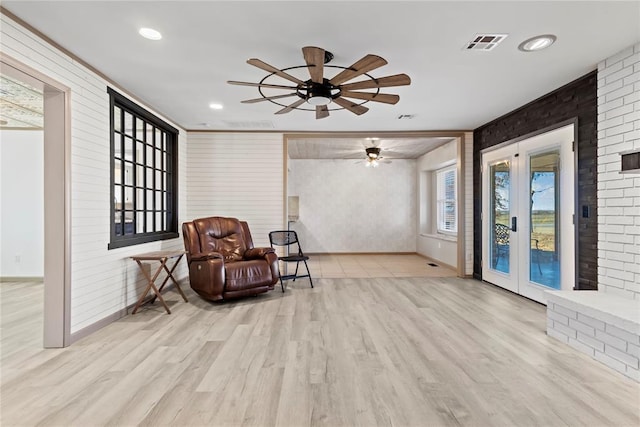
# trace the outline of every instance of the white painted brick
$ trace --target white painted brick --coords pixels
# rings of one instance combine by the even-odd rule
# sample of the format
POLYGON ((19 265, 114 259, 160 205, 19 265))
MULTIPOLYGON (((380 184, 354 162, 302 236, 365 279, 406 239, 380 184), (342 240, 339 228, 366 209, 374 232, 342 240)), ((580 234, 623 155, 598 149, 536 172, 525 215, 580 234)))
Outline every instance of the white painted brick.
POLYGON ((608 334, 626 341, 635 345, 640 345, 640 336, 638 335, 632 334, 615 326, 607 324, 605 330, 608 334))
POLYGON ((561 341, 565 343, 569 343, 568 342, 569 337, 568 337, 562 333, 554 329, 547 329, 547 335, 561 341))
MULTIPOLYGON (((635 91, 630 94, 625 96, 624 96, 623 100, 624 104, 632 104, 638 102, 640 99, 640 92, 636 91, 635 91)), ((637 82, 634 84, 637 85, 637 82)), ((615 101, 610 101, 613 102, 615 101)))
POLYGON ((565 325, 569 325, 569 319, 568 317, 564 315, 551 310, 547 307, 547 317, 555 322, 560 323, 565 325))
MULTIPOLYGON (((617 117, 621 117, 625 115, 634 111, 634 104, 627 104, 611 109, 607 110, 603 115, 605 119, 611 119, 617 117)), ((607 126, 608 128, 607 122, 603 122, 601 126, 607 126)))
POLYGON ((595 328, 585 324, 573 319, 569 319, 569 327, 576 330, 577 331, 589 336, 594 336, 595 338, 595 328))
POLYGON ((617 371, 622 373, 626 373, 626 367, 627 365, 599 351, 595 351, 595 359, 603 363, 613 369, 617 371))
POLYGON ((623 373, 628 377, 636 381, 636 382, 640 382, 640 370, 631 368, 630 366, 626 366, 626 371, 623 373))
POLYGON ((605 348, 605 344, 602 342, 594 338, 579 332, 577 334, 577 340, 585 344, 594 349, 599 351, 604 352, 605 348))
POLYGON ((556 312, 569 318, 573 319, 577 319, 577 313, 574 311, 560 305, 556 304, 554 310, 556 312))
MULTIPOLYGON (((619 115, 614 115, 611 119, 605 120, 599 124, 599 129, 605 129, 609 130, 609 129, 623 125, 625 122, 623 117, 619 115)), ((629 108, 625 106, 621 108, 629 108)))
POLYGON ((595 334, 596 339, 603 342, 607 345, 611 346, 620 350, 626 350, 627 341, 614 336, 609 333, 600 331, 601 330, 596 330, 596 336, 595 334))
POLYGON ((612 86, 619 82, 621 83, 621 87, 619 89, 608 92, 605 96, 605 100, 608 101, 618 98, 623 97, 630 94, 634 92, 634 86, 628 85, 630 86, 623 86, 622 84, 622 80, 619 80, 611 84, 612 86))
POLYGON ((602 242, 598 244, 600 248, 607 251, 620 252, 624 252, 624 245, 619 243, 602 242))
POLYGON ((633 68, 631 67, 626 67, 622 68, 622 63, 620 69, 607 75, 605 78, 605 83, 607 84, 626 77, 631 76, 633 72, 633 68))
POLYGON ((572 347, 583 353, 590 355, 592 357, 594 357, 595 353, 595 349, 575 339, 571 338, 568 339, 568 344, 572 347))
POLYGON ((622 106, 625 105, 625 99, 623 98, 618 98, 611 101, 604 103, 603 104, 599 106, 598 111, 604 113, 613 110, 622 106))
MULTIPOLYGON (((612 198, 606 201, 606 206, 611 207, 627 207, 634 206, 634 202, 633 198, 626 198, 622 197, 624 198, 612 198)), ((628 241, 622 240, 622 242, 626 242, 628 241)))
POLYGON ((586 315, 581 313, 578 313, 578 320, 586 325, 588 325, 595 329, 600 329, 598 330, 604 331, 605 329, 605 323, 602 321, 586 315))
POLYGON ((607 84, 603 84, 598 86, 597 93, 598 98, 603 98, 607 103, 613 101, 620 96, 615 96, 609 99, 605 96, 608 94, 619 90, 623 88, 623 80, 618 80, 607 84))
MULTIPOLYGON (((636 129, 636 130, 622 134, 624 142, 627 143, 627 142, 636 141, 640 139, 640 129, 636 129)), ((631 150, 635 148, 635 147, 636 146, 628 148, 631 150)))
POLYGON ((622 351, 610 346, 605 345, 605 354, 610 356, 618 360, 635 369, 639 369, 640 367, 638 358, 626 353, 626 351, 622 351))
POLYGON ((576 338, 577 334, 576 330, 569 327, 556 322, 554 322, 553 326, 553 330, 557 331, 570 338, 576 338))
MULTIPOLYGON (((635 111, 627 113, 623 117, 625 122, 627 123, 640 120, 640 111, 635 111)), ((628 132, 624 135, 631 133, 632 132, 628 132)), ((628 106, 626 106, 622 108, 626 108, 628 106)))
POLYGON ((640 73, 635 72, 628 76, 623 78, 623 85, 630 85, 640 81, 640 73))
POLYGON ((631 67, 635 64, 640 62, 640 53, 636 52, 623 60, 623 67, 631 67))
POLYGON ((634 357, 639 358, 640 358, 640 346, 629 343, 627 343, 627 353, 634 357))
POLYGON ((634 54, 635 44, 625 49, 610 57, 604 60, 604 64, 607 69, 612 68, 610 69, 615 69, 618 62, 622 62, 626 59, 630 58, 634 54))
MULTIPOLYGON (((625 227, 629 227, 628 226, 620 225, 608 225, 606 224, 598 227, 599 232, 606 233, 624 233, 625 231, 625 227)), ((616 193, 620 195, 616 197, 623 197, 623 191, 619 190, 616 190, 616 193)))
POLYGON ((607 137, 613 135, 624 134, 624 133, 633 131, 634 127, 632 123, 625 123, 620 125, 607 128, 606 127, 605 133, 607 137))

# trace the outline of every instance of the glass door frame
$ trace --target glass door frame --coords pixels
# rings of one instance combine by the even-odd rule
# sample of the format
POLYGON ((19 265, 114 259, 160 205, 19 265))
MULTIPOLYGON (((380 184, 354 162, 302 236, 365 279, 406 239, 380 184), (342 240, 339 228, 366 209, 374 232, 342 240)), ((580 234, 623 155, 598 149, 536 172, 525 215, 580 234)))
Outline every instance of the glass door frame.
MULTIPOLYGON (((569 290, 577 288, 579 250, 578 241, 577 214, 578 210, 578 165, 577 138, 578 126, 577 119, 570 119, 557 124, 506 142, 481 150, 481 184, 480 193, 482 209, 482 271, 482 279, 492 283, 495 278, 489 266, 488 252, 486 248, 489 237, 488 226, 489 222, 485 216, 490 214, 487 210, 487 201, 484 193, 489 190, 488 179, 487 158, 492 158, 491 152, 500 150, 511 145, 519 147, 517 143, 523 142, 522 148, 515 149, 520 159, 519 163, 526 173, 521 175, 518 183, 511 184, 527 190, 521 192, 522 196, 515 202, 524 209, 530 209, 529 202, 530 184, 528 174, 530 168, 528 156, 552 150, 546 146, 540 149, 527 149, 526 141, 538 137, 544 138, 548 134, 552 134, 556 131, 564 137, 561 149, 565 153, 563 162, 567 170, 563 175, 564 179, 564 186, 572 190, 564 193, 572 193, 573 203, 567 203, 563 217, 565 221, 564 227, 571 230, 572 239, 561 234, 558 238, 564 246, 570 246, 573 239, 572 254, 561 261, 563 267, 568 268, 568 274, 561 274, 561 290, 569 290), (566 259, 570 257, 574 258, 572 262, 566 259)), ((498 285, 512 291, 545 304, 544 290, 554 290, 529 281, 530 269, 526 268, 526 277, 524 272, 519 272, 518 284, 506 286, 498 285), (525 291, 524 294, 520 288, 527 288, 523 281, 523 276, 533 288, 534 292, 525 291)), ((518 234, 530 237, 530 225, 525 223, 527 219, 523 217, 518 219, 518 234)), ((521 238, 517 251, 522 252, 528 239, 521 238)), ((529 252, 525 251, 527 261, 529 265, 529 252)), ((567 199, 561 195, 562 201, 567 199)), ((517 214, 522 216, 521 211, 517 214)), ((517 236, 512 238, 518 240, 517 236)))

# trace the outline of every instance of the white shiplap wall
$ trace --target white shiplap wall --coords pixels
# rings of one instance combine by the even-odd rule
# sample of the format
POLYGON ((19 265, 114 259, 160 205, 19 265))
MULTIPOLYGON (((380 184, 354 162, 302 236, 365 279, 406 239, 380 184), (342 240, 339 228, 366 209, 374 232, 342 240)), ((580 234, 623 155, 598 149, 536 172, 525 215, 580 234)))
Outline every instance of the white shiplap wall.
POLYGON ((212 216, 228 216, 237 218, 248 222, 255 246, 269 246, 268 232, 284 227, 284 150, 283 135, 279 133, 212 133, 189 133, 187 144, 187 196, 190 203, 186 218, 190 219, 212 216))
POLYGON ((640 44, 636 44, 601 62, 598 67, 598 267, 598 290, 604 292, 620 296, 627 299, 640 299, 640 173, 621 174, 621 153, 628 151, 640 151, 640 44))
MULTIPOLYGON (((145 285, 144 281, 135 264, 127 257, 137 253, 163 249, 179 249, 183 247, 182 238, 108 251, 110 214, 109 131, 109 99, 106 91, 108 82, 50 44, 4 15, 0 16, 0 50, 4 53, 71 89, 70 101, 71 111, 71 263, 71 334, 76 333, 120 311, 135 302, 145 285)), ((184 218, 186 210, 186 132, 180 129, 179 148, 179 204, 179 219, 184 218)), ((180 279, 186 278, 186 269, 183 262, 175 275, 180 279)))

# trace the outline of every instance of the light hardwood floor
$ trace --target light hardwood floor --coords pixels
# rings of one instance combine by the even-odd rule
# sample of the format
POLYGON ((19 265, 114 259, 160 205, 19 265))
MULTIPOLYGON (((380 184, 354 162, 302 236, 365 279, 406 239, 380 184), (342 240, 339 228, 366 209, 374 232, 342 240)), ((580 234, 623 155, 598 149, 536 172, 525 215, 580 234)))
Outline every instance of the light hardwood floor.
MULTIPOLYGON (((545 335, 545 307, 473 279, 415 278, 319 278, 311 290, 306 279, 290 283, 285 295, 278 290, 260 296, 221 304, 210 304, 188 290, 189 303, 184 303, 175 291, 165 294, 173 314, 167 315, 158 303, 112 324, 63 350, 24 349, 3 354, 2 364, 0 422, 2 426, 33 425, 51 426, 138 425, 374 426, 379 425, 414 426, 465 425, 488 426, 640 425, 640 385, 545 335)), ((2 327, 16 319, 10 315, 8 295, 2 283, 2 327)))

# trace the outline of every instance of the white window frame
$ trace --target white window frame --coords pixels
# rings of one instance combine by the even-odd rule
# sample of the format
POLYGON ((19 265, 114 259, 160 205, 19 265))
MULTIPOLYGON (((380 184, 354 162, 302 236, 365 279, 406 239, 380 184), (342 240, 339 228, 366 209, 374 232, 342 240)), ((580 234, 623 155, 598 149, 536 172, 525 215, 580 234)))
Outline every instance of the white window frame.
POLYGON ((457 169, 456 164, 436 171, 436 223, 437 233, 449 235, 457 235, 458 200, 458 184, 457 169), (453 174, 453 185, 454 195, 453 199, 447 199, 445 192, 445 177, 449 174, 453 174), (449 227, 445 224, 444 213, 445 205, 452 203, 454 207, 453 222, 449 227))

